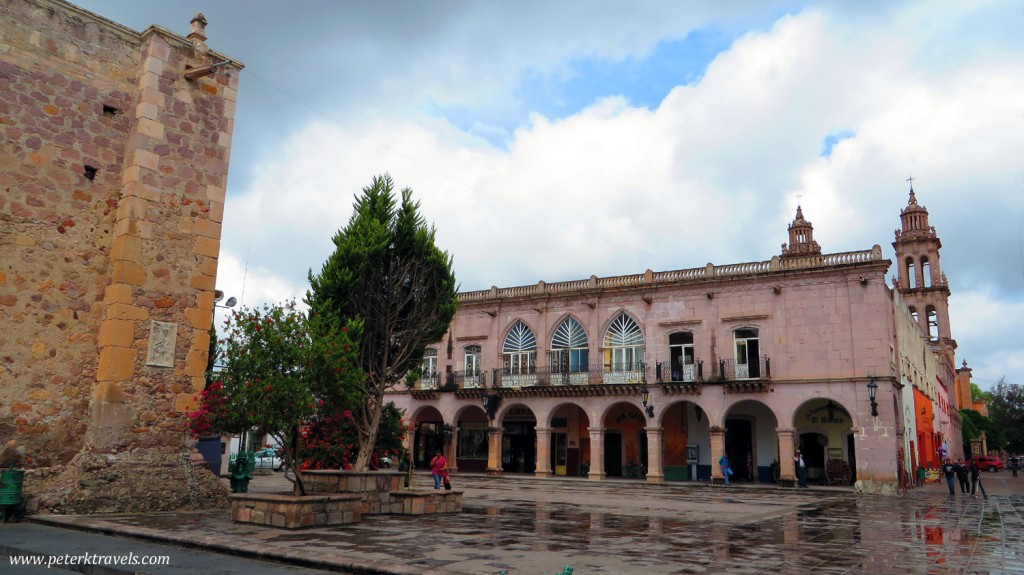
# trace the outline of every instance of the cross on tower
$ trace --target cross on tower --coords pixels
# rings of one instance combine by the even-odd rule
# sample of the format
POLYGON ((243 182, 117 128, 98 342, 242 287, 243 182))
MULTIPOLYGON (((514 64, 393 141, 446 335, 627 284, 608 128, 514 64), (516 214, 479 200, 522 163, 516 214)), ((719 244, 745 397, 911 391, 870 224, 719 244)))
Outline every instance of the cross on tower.
POLYGON ((913 175, 911 175, 904 181, 906 181, 910 182, 910 190, 913 191, 913 180, 916 179, 911 176, 913 175))

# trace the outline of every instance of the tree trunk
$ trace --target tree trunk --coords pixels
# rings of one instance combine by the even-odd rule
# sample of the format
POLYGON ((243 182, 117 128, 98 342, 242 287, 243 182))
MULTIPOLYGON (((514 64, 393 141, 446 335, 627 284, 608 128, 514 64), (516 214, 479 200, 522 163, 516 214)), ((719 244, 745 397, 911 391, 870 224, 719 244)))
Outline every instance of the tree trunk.
POLYGON ((375 446, 376 440, 378 433, 380 420, 382 415, 383 402, 379 395, 373 402, 372 413, 370 413, 370 420, 368 426, 368 430, 365 436, 361 433, 359 435, 359 453, 353 469, 359 471, 366 471, 375 446))

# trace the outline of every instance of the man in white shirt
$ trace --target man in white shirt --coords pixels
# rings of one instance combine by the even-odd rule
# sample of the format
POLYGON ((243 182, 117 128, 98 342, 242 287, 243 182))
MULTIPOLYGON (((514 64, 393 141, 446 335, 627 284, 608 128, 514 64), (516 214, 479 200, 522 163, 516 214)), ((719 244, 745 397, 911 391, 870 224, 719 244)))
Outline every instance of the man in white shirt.
POLYGON ((794 461, 798 480, 798 486, 802 488, 807 488, 807 470, 805 462, 801 454, 800 450, 796 450, 794 457, 794 461))

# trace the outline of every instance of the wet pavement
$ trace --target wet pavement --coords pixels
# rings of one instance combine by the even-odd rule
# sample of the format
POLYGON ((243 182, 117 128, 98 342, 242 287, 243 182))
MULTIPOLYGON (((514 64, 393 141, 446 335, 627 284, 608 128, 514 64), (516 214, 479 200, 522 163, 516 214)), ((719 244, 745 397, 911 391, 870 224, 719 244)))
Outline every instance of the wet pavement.
MULTIPOLYGON (((1024 574, 1024 474, 1014 479, 1006 472, 983 475, 989 498, 950 497, 944 484, 931 484, 899 497, 855 495, 852 490, 829 488, 795 489, 737 483, 728 488, 696 483, 676 483, 654 486, 627 480, 599 482, 569 479, 540 480, 522 476, 496 478, 468 475, 452 476, 456 489, 464 490, 464 513, 440 516, 366 516, 360 524, 292 531, 232 523, 228 511, 177 513, 36 517, 34 521, 118 535, 105 539, 127 551, 139 543, 124 536, 282 561, 301 567, 352 573, 392 573, 554 575, 571 565, 574 575, 609 574, 759 573, 800 574, 1024 574)), ((250 491, 280 491, 290 485, 278 475, 253 479, 250 491)), ((428 488, 430 476, 417 476, 417 487, 428 488)))

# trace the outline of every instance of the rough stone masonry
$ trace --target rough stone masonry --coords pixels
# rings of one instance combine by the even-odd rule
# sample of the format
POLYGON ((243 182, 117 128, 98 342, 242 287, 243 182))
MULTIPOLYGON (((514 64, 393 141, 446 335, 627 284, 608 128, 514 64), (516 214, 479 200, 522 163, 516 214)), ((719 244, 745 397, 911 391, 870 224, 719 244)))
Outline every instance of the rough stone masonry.
POLYGON ((241 64, 207 48, 204 16, 196 15, 187 38, 155 25, 140 33, 59 0, 10 0, 0 3, 0 411, 0 446, 14 439, 28 474, 25 485, 30 511, 81 512, 168 509, 224 504, 224 493, 215 476, 201 465, 192 440, 183 430, 183 413, 193 408, 204 385, 233 122, 241 64))

